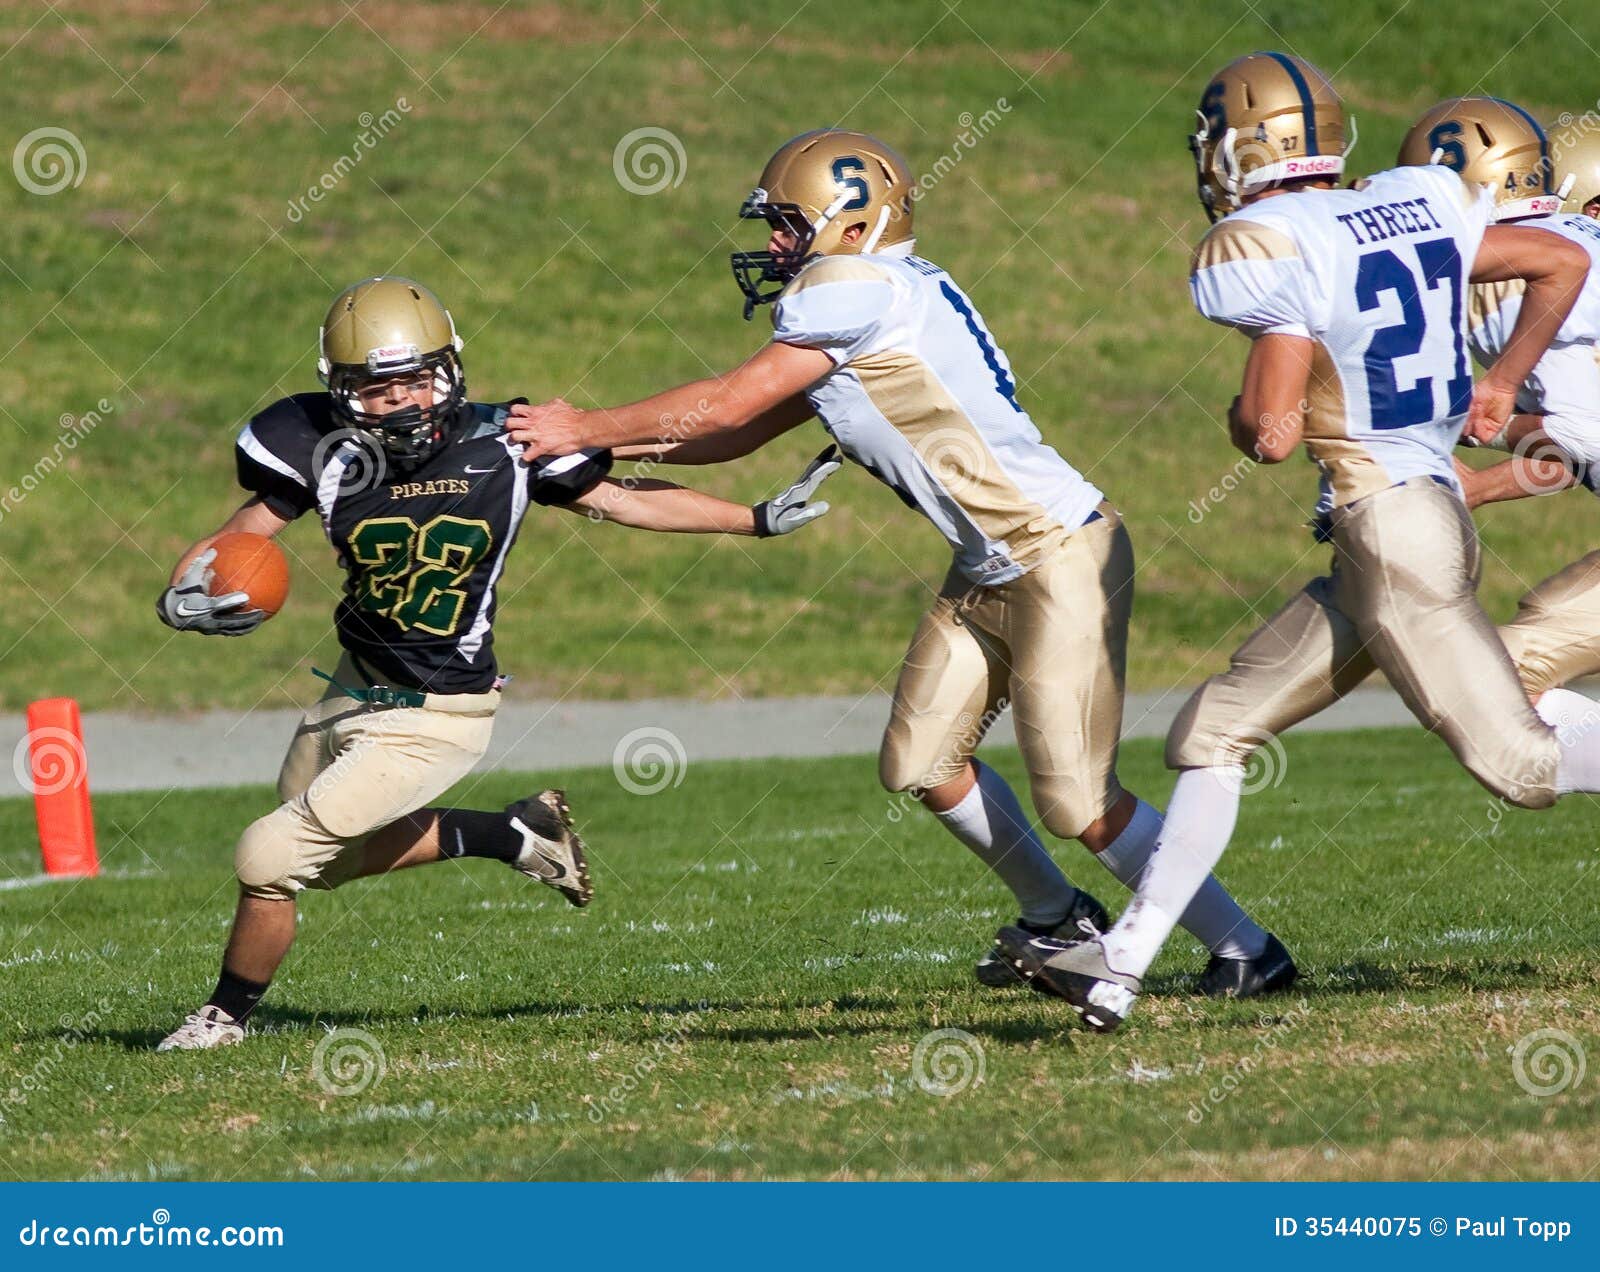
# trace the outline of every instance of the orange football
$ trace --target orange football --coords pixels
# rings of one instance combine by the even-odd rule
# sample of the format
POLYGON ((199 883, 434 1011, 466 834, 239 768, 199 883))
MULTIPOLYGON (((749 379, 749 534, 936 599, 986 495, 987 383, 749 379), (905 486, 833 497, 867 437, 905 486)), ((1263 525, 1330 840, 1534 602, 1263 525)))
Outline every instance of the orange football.
POLYGON ((271 538, 248 532, 229 532, 218 537, 213 544, 217 556, 210 567, 213 573, 209 594, 216 596, 241 590, 250 596, 249 608, 262 610, 270 617, 280 610, 286 599, 289 586, 288 566, 283 552, 271 538))

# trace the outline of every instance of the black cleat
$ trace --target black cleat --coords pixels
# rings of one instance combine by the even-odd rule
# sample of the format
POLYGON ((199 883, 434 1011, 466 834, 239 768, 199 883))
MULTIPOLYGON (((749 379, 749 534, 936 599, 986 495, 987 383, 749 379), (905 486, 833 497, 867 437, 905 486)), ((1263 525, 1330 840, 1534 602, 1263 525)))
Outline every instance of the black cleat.
POLYGON ((593 889, 588 869, 584 844, 574 828, 564 792, 559 790, 547 790, 509 806, 506 810, 512 827, 523 837, 523 845, 517 857, 509 863, 513 869, 557 891, 574 907, 586 907, 593 898, 593 889))
POLYGON ((1107 962, 1103 945, 1098 936, 1074 942, 1032 934, 1016 926, 1001 929, 996 942, 1001 957, 1031 986, 1065 999, 1093 1031, 1112 1033, 1130 1013, 1143 986, 1139 978, 1115 971, 1107 962))
POLYGON ((1213 956, 1198 983, 1199 992, 1213 999, 1247 999, 1285 989, 1297 979, 1298 971, 1285 947, 1274 935, 1268 933, 1266 945, 1261 954, 1251 959, 1232 959, 1213 956))
MULTIPOLYGON (((1103 905, 1087 892, 1075 888, 1074 900, 1063 919, 1055 925, 1031 925, 1019 919, 1015 926, 1031 934, 1049 936, 1068 942, 1082 941, 1088 934, 1081 924, 1088 923, 1096 933, 1105 931, 1109 926, 1109 916, 1103 905)), ((976 964, 974 971, 979 983, 991 988, 1019 988, 1024 982, 992 946, 976 964)))

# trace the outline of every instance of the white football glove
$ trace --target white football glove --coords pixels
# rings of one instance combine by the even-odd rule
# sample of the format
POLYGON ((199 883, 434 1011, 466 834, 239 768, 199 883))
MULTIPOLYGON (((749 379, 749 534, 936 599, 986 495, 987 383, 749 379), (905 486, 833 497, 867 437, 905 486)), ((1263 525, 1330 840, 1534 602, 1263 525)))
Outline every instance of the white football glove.
POLYGON ((831 506, 826 502, 809 502, 822 483, 843 465, 836 447, 831 445, 814 458, 797 481, 772 499, 753 506, 757 537, 770 537, 791 533, 827 513, 831 506))
POLYGON ((260 610, 242 610, 237 608, 249 602, 248 594, 241 591, 214 597, 208 594, 209 567, 216 557, 216 549, 207 549, 190 563, 175 586, 169 586, 157 600, 157 614, 165 624, 177 630, 195 631, 209 635, 239 636, 251 632, 264 621, 265 613, 260 610))

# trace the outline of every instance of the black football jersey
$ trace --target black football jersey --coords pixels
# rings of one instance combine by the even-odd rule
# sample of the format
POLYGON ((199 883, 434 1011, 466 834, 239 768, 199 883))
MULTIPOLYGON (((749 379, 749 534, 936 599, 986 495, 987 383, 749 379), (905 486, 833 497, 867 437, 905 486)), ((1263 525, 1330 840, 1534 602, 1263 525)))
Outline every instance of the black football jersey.
POLYGON ((487 691, 498 676, 491 635, 496 609, 495 589, 529 504, 564 505, 588 492, 611 468, 611 453, 602 449, 519 464, 520 447, 503 432, 510 404, 466 403, 451 440, 417 468, 399 474, 385 461, 375 439, 336 420, 327 392, 287 396, 253 418, 238 435, 236 459, 239 484, 287 519, 315 509, 346 573, 346 589, 334 616, 340 642, 374 682, 444 694, 487 691))

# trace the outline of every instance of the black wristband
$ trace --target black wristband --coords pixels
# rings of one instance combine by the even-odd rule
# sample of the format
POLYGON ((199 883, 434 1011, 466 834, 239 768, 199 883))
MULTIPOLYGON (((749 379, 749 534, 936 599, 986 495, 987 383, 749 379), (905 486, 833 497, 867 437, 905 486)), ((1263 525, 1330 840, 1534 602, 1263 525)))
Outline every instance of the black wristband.
POLYGON ((770 507, 772 501, 763 501, 752 506, 752 511, 754 515, 755 531, 756 537, 761 538, 774 537, 777 532, 772 523, 770 507))

